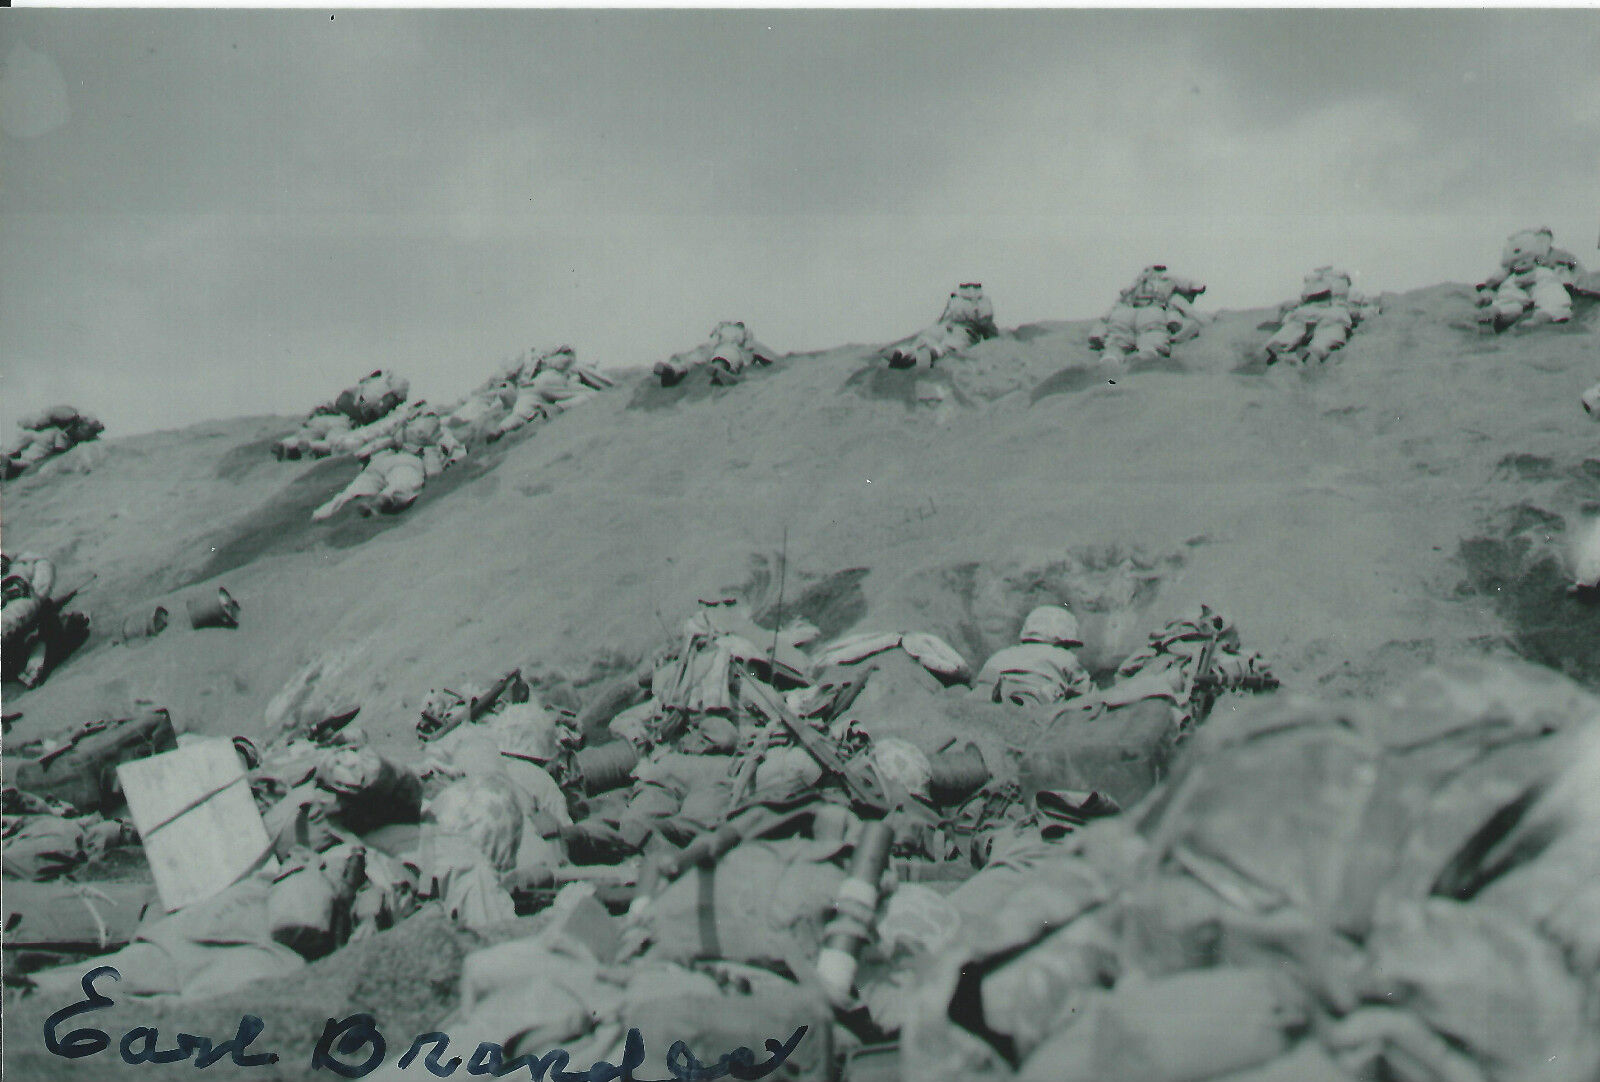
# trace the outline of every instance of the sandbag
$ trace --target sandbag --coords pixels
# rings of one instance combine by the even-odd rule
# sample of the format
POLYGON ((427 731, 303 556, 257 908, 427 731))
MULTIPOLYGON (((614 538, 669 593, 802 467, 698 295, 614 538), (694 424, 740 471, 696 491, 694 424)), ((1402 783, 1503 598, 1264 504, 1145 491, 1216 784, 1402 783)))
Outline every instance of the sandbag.
POLYGON ((156 899, 152 884, 123 882, 79 883, 66 881, 32 882, 14 880, 6 882, 2 891, 4 915, 4 946, 7 951, 44 950, 97 952, 124 946, 132 939, 148 906, 156 899))
POLYGON ((1102 922, 1088 918, 1075 920, 1049 936, 1012 961, 985 975, 979 992, 985 1024, 1010 1038, 1018 1055, 1026 1057, 1060 1029, 1062 1010, 1080 990, 1104 987, 1122 975, 1115 934, 1102 922))
POLYGON ((755 790, 766 790, 788 785, 811 786, 822 776, 822 769, 813 756, 804 749, 796 746, 789 746, 768 751, 757 766, 754 786, 755 790))
POLYGON ((1131 808, 1168 775, 1176 760, 1180 730, 1169 701, 1164 698, 1142 698, 1127 706, 1110 709, 1096 717, 1086 716, 1082 710, 1070 704, 1059 713, 1050 730, 1019 766, 1026 783, 1031 788, 1092 790, 1107 794, 1123 808, 1131 808))
POLYGON ((1290 1052, 1266 1064, 1221 1076, 1214 1082, 1353 1082, 1351 1076, 1345 1073, 1313 1038, 1301 1042, 1290 1052))
POLYGON ((719 824, 728 809, 732 794, 731 762, 726 756, 694 755, 677 752, 662 752, 636 766, 634 773, 638 780, 664 786, 682 801, 678 814, 692 823, 708 829, 719 824))
POLYGON ((970 665, 956 650, 943 640, 932 634, 918 632, 904 634, 899 645, 911 656, 931 672, 940 677, 947 683, 970 681, 972 674, 970 665))
POLYGON ((1052 1028, 1056 994, 1064 994, 1076 975, 1088 978, 1107 964, 1095 928, 1073 929, 1075 923, 1089 919, 1109 898, 1108 884, 1087 861, 1066 855, 1058 845, 1009 846, 977 874, 950 893, 945 900, 961 915, 962 927, 954 942, 922 965, 905 1001, 901 1045, 905 1077, 934 1082, 964 1082, 968 1079, 1011 1078, 1016 1064, 1018 1036, 1026 1041, 1052 1028), (989 1030, 984 1018, 991 1002, 996 1006, 996 1021, 1016 1028, 1017 1034, 989 1030), (1055 942, 1068 929, 1073 935, 1055 942))
MULTIPOLYGON (((221 995, 264 977, 284 975, 306 965, 297 953, 272 941, 267 916, 266 900, 272 884, 269 876, 257 874, 214 896, 140 928, 132 944, 97 961, 117 968, 123 977, 116 985, 116 998, 161 995, 221 995)), ((33 974, 32 981, 46 998, 78 997, 83 965, 73 964, 33 974)))
POLYGON ((3 841, 3 874, 6 879, 41 881, 53 879, 69 872, 87 860, 83 830, 75 820, 48 815, 26 815, 5 817, 3 841))
POLYGON ((515 904, 510 894, 502 885, 500 875, 478 848, 460 835, 431 836, 425 828, 415 859, 419 868, 418 887, 420 893, 439 901, 451 919, 471 929, 483 929, 515 919, 515 904))
POLYGON ((514 787, 502 774, 470 778, 453 783, 434 797, 427 808, 424 835, 437 837, 456 836, 473 846, 485 857, 492 868, 503 873, 514 867, 523 829, 523 814, 514 787))
POLYGON ((620 1003, 621 988, 601 980, 596 958, 581 944, 560 936, 547 939, 537 937, 489 948, 487 953, 504 950, 506 964, 492 964, 482 958, 472 964, 472 976, 464 986, 463 1019, 447 1027, 452 1040, 467 1049, 484 1040, 504 1046, 508 1058, 528 1054, 543 1055, 554 1048, 565 1047, 574 1052, 572 1041, 589 1032, 596 1017, 620 1003))
POLYGON ((1517 1067, 1517 1078, 1590 1078, 1600 1069, 1600 1041, 1586 1012, 1586 990, 1568 974, 1558 948, 1514 915, 1492 906, 1459 903, 1437 898, 1422 904, 1399 906, 1375 931, 1369 943, 1371 957, 1366 999, 1409 1008, 1455 1045, 1469 1050, 1477 1061, 1517 1067))
POLYGON ((308 960, 320 958, 343 944, 351 930, 351 907, 357 887, 365 878, 365 849, 345 844, 320 857, 302 850, 300 863, 280 873, 275 879, 267 900, 267 917, 273 941, 289 947, 308 960))
POLYGON ((818 848, 802 841, 746 842, 725 855, 714 867, 689 869, 649 904, 643 919, 653 945, 648 956, 660 960, 685 962, 700 958, 718 958, 755 964, 781 962, 793 952, 812 959, 821 941, 821 928, 846 873, 833 864, 811 860, 818 848))
POLYGON ((1111 992, 1085 997, 1074 1021, 1030 1056, 1018 1077, 1025 1082, 1195 1082, 1262 1065, 1284 1053, 1290 1044, 1287 1032, 1305 1025, 1306 1007, 1267 971, 1220 968, 1146 981, 1124 981, 1111 992))
POLYGON ((813 662, 813 671, 819 671, 831 665, 854 664, 874 655, 894 648, 902 643, 901 633, 878 632, 853 635, 832 644, 818 654, 813 662))
MULTIPOLYGON (((683 1041, 702 1063, 715 1068, 721 1056, 740 1048, 750 1049, 758 1066, 773 1057, 765 1048, 765 1040, 790 1041, 802 1026, 806 1029, 781 1067, 772 1077, 794 1082, 829 1082, 833 1079, 832 1012, 822 997, 767 972, 742 970, 742 980, 729 983, 735 989, 741 982, 751 987, 748 992, 685 992, 684 972, 661 971, 637 975, 627 986, 622 1017, 628 1026, 638 1029, 649 1052, 669 1049, 675 1041, 683 1041)), ((593 1062, 595 1058, 585 1054, 575 1062, 593 1062)))

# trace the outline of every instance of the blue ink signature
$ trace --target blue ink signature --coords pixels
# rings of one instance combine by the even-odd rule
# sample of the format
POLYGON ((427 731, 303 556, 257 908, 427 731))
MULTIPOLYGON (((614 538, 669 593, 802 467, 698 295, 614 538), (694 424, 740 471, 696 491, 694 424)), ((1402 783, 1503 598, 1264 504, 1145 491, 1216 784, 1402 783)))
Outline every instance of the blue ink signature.
MULTIPOLYGON (((778 1069, 791 1055, 809 1028, 802 1024, 785 1042, 769 1037, 764 1044, 770 1058, 758 1064, 754 1051, 743 1046, 721 1056, 715 1064, 702 1064, 684 1041, 673 1042, 664 1059, 672 1080, 637 1079, 633 1071, 643 1066, 646 1054, 643 1038, 637 1029, 628 1029, 620 1064, 598 1061, 586 1070, 568 1071, 569 1053, 558 1047, 541 1056, 530 1054, 507 1060, 503 1046, 489 1042, 480 1043, 465 1063, 468 1074, 502 1077, 525 1070, 532 1082, 707 1082, 717 1079, 758 1080, 778 1069)), ((279 1062, 278 1053, 245 1051, 265 1028, 259 1016, 243 1015, 234 1037, 219 1044, 211 1038, 180 1032, 174 1039, 175 1048, 159 1049, 159 1031, 142 1025, 128 1030, 117 1045, 122 1061, 131 1065, 181 1062, 193 1058, 196 1068, 205 1068, 227 1056, 239 1067, 257 1067, 279 1062)), ((311 1055, 311 1070, 327 1070, 341 1078, 360 1079, 384 1063, 388 1046, 372 1014, 358 1012, 343 1019, 328 1019, 311 1055)), ((85 998, 48 1016, 44 1025, 44 1040, 48 1052, 71 1060, 91 1056, 109 1049, 112 1038, 102 1029, 80 1028, 58 1037, 57 1028, 80 1014, 112 1007, 116 1001, 93 987, 98 978, 122 979, 115 967, 101 966, 86 973, 80 982, 85 998)), ((408 1069, 429 1045, 421 1066, 435 1077, 449 1077, 465 1062, 459 1055, 441 1064, 451 1039, 442 1031, 418 1035, 397 1062, 398 1069, 408 1069)))
MULTIPOLYGON (((265 1028, 260 1017, 245 1014, 241 1018, 235 1037, 219 1045, 208 1037, 179 1033, 175 1039, 176 1047, 164 1050, 157 1049, 159 1033, 155 1028, 140 1026, 127 1030, 118 1045, 123 1062, 130 1064, 183 1062, 193 1056, 196 1068, 205 1068, 228 1054, 235 1065, 243 1067, 265 1066, 279 1061, 278 1053, 248 1053, 244 1051, 265 1028)), ((115 1001, 94 989, 94 981, 103 975, 119 981, 122 975, 114 967, 102 966, 87 972, 80 983, 86 999, 51 1014, 44 1024, 45 1046, 50 1053, 70 1059, 77 1059, 97 1054, 109 1047, 110 1037, 102 1030, 86 1028, 76 1029, 58 1039, 56 1028, 77 1015, 114 1006, 115 1001)))

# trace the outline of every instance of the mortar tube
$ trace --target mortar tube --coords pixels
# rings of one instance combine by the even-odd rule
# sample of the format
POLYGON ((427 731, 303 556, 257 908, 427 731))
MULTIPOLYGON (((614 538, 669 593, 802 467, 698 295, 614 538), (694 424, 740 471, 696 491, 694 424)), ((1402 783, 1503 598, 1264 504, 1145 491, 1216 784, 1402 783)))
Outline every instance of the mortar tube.
POLYGON ((854 985, 860 952, 872 935, 872 926, 879 899, 879 883, 888 863, 894 831, 886 822, 877 821, 864 824, 856 844, 850 874, 840 885, 834 902, 835 916, 825 930, 825 939, 817 959, 818 976, 831 1004, 839 1008, 847 1007, 854 985))

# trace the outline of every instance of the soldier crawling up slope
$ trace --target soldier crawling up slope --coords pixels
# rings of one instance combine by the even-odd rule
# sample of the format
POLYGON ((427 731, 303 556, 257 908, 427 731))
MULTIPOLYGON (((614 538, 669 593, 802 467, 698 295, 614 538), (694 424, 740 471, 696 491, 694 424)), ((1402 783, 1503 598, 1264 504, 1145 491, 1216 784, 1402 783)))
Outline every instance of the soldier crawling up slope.
POLYGON ((1131 356, 1137 360, 1147 361, 1169 356, 1173 345, 1191 339, 1199 333, 1200 321, 1191 304, 1207 288, 1204 284, 1172 274, 1164 264, 1154 264, 1145 268, 1130 286, 1121 293, 1117 302, 1089 339, 1090 348, 1111 357, 1131 356))
POLYGON ((1565 250, 1553 247, 1553 233, 1548 227, 1518 231, 1508 238, 1503 249, 1499 269, 1477 286, 1478 320, 1481 330, 1496 333, 1518 324, 1566 323, 1572 316, 1570 290, 1582 269, 1575 256, 1565 250))
POLYGON ((63 453, 79 443, 95 440, 105 429, 99 420, 68 405, 59 405, 38 414, 23 418, 17 423, 21 432, 19 438, 5 450, 4 457, 0 462, 0 479, 10 480, 54 455, 63 453))
POLYGON ((596 369, 578 364, 573 348, 564 344, 551 350, 532 349, 478 386, 465 397, 440 411, 445 429, 470 448, 481 443, 490 442, 535 423, 550 420, 558 414, 588 401, 595 393, 614 386, 614 381, 596 369))
POLYGON ((366 462, 365 468, 343 491, 313 512, 312 518, 318 521, 327 520, 354 501, 363 517, 378 512, 393 514, 404 510, 414 503, 428 479, 436 476, 466 456, 466 449, 442 426, 438 411, 419 400, 405 411, 399 423, 357 449, 354 454, 366 462))
POLYGON ((408 381, 386 369, 377 369, 353 386, 341 391, 334 401, 317 406, 307 415, 299 430, 274 444, 273 451, 276 458, 294 460, 306 455, 318 458, 349 452, 361 446, 380 433, 375 426, 397 419, 396 410, 407 398, 410 386, 408 381))
POLYGON ((745 370, 753 364, 770 365, 776 361, 777 354, 754 338, 743 322, 726 321, 717 323, 708 341, 690 351, 676 354, 652 367, 663 388, 673 386, 698 369, 705 368, 712 383, 722 385, 737 383, 745 370))
POLYGON ((883 354, 891 368, 932 367, 935 361, 947 355, 957 353, 981 341, 996 337, 998 333, 991 302, 984 296, 980 282, 961 283, 956 291, 952 292, 938 321, 910 338, 887 347, 883 354))
POLYGON ((486 437, 490 442, 535 422, 549 419, 560 413, 589 401, 595 392, 611 386, 612 381, 595 370, 577 365, 575 351, 569 346, 564 345, 532 357, 507 374, 506 384, 516 392, 505 415, 488 427, 486 437))
POLYGON ((1304 364, 1312 361, 1325 362, 1332 353, 1345 345, 1356 326, 1363 320, 1377 313, 1379 304, 1352 290, 1351 275, 1330 265, 1316 269, 1306 276, 1298 299, 1279 305, 1280 327, 1265 345, 1268 365, 1287 359, 1304 364))

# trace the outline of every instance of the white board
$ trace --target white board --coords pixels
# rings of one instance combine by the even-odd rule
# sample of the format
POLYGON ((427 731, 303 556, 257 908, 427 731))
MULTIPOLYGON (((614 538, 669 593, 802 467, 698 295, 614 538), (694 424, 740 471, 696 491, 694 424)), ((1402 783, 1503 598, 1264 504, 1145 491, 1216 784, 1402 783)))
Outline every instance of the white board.
POLYGON ((133 820, 140 835, 164 909, 171 912, 214 896, 273 859, 269 837, 254 802, 243 766, 230 740, 206 739, 194 741, 169 752, 119 765, 117 771, 133 820))

